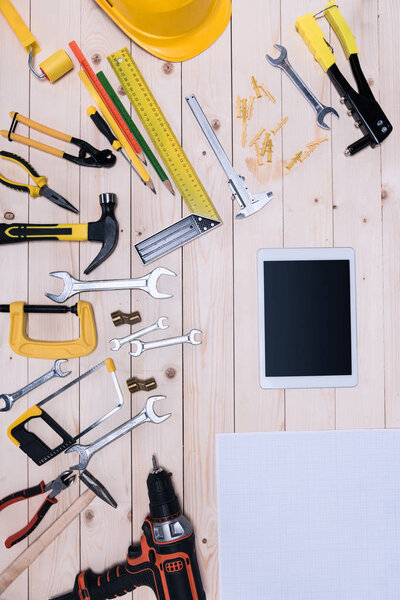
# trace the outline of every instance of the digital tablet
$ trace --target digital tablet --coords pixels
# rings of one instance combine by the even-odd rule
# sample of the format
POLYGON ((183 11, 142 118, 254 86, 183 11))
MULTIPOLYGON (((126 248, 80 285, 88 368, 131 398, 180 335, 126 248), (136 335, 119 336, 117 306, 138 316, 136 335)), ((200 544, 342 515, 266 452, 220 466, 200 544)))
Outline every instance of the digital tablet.
POLYGON ((350 248, 286 248, 282 249, 262 249, 258 251, 259 323, 260 383, 262 388, 270 389, 289 388, 352 387, 358 385, 357 359, 356 295, 355 280, 355 259, 354 250, 350 248))

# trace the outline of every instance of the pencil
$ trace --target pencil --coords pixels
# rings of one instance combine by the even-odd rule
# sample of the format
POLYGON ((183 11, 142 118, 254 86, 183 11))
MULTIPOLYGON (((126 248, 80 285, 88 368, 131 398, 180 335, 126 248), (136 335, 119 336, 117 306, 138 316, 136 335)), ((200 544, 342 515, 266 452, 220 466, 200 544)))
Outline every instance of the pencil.
POLYGON ((118 125, 110 113, 85 72, 81 70, 78 74, 81 80, 96 103, 104 117, 106 121, 121 144, 131 161, 132 166, 139 175, 142 181, 155 193, 155 188, 149 174, 140 160, 122 133, 118 125))
POLYGON ((132 134, 137 140, 140 146, 162 182, 171 194, 176 195, 173 187, 167 175, 149 146, 137 127, 118 96, 109 82, 104 72, 101 71, 96 74, 99 80, 108 94, 132 134))

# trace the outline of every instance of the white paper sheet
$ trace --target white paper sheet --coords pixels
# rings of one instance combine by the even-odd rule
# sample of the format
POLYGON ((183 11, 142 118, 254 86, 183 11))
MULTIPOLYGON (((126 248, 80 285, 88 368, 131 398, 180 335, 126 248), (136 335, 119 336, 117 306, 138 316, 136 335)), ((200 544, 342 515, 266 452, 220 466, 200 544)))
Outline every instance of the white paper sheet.
POLYGON ((220 586, 221 600, 400 600, 400 430, 370 430, 363 431, 297 432, 217 435, 218 518, 219 526, 220 586))

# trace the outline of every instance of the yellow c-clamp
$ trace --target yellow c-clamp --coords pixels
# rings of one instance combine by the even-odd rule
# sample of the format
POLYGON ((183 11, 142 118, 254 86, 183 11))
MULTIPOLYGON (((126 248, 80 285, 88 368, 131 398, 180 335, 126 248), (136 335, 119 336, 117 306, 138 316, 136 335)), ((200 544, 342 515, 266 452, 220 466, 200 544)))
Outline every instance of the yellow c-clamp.
POLYGON ((33 56, 41 50, 33 34, 26 25, 21 17, 14 7, 10 0, 0 0, 0 11, 3 15, 26 50, 29 54, 28 65, 30 70, 37 78, 42 79, 46 77, 52 84, 68 72, 73 69, 73 64, 67 53, 62 48, 39 64, 42 73, 36 72, 33 66, 33 56))
POLYGON ((83 357, 91 353, 97 347, 97 333, 92 305, 84 301, 80 301, 71 307, 61 306, 37 305, 27 305, 22 302, 14 302, 8 305, 0 305, 0 312, 10 312, 9 345, 16 354, 31 358, 52 359, 83 357), (72 312, 80 318, 80 337, 74 340, 60 341, 42 341, 29 338, 26 332, 27 313, 65 313, 72 312))

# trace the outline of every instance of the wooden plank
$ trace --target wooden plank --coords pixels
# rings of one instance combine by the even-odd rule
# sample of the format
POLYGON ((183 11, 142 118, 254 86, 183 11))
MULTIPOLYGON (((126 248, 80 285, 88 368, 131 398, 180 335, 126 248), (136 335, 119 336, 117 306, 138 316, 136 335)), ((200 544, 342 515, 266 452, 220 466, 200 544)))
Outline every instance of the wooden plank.
MULTIPOLYGON (((106 568, 125 559, 127 548, 131 540, 131 496, 130 492, 131 476, 131 457, 129 436, 125 436, 94 457, 88 468, 107 488, 119 504, 116 510, 97 499, 85 513, 81 522, 81 566, 101 573, 106 568)), ((115 214, 119 224, 119 242, 113 254, 87 277, 82 272, 100 249, 97 243, 81 244, 80 259, 80 273, 82 279, 97 279, 130 278, 130 224, 131 212, 130 197, 131 193, 129 168, 122 158, 118 156, 116 165, 110 169, 83 169, 81 175, 82 215, 85 221, 96 221, 100 216, 99 195, 104 192, 117 193, 117 205, 115 214)), ((85 443, 89 443, 129 419, 132 413, 125 381, 129 377, 130 361, 126 351, 110 352, 108 340, 121 334, 116 331, 109 314, 121 306, 128 311, 130 303, 130 291, 109 292, 89 293, 83 295, 94 307, 98 332, 98 348, 89 356, 81 359, 81 369, 86 370, 111 354, 117 368, 117 374, 125 400, 123 408, 82 439, 85 443)), ((81 48, 95 72, 103 69, 109 77, 111 73, 106 57, 116 48, 126 44, 125 37, 93 2, 82 4, 81 48)), ((117 399, 110 377, 103 368, 99 374, 81 383, 80 426, 86 427, 115 404, 117 399)), ((86 113, 86 108, 94 102, 81 84, 81 127, 82 137, 100 148, 109 148, 109 143, 96 129, 86 113)))
MULTIPOLYGON (((331 150, 329 143, 324 143, 303 162, 298 163, 289 171, 283 168, 284 232, 284 247, 314 247, 331 246, 333 242, 332 217, 332 195, 331 150)), ((294 24, 297 17, 308 12, 315 12, 315 3, 309 0, 298 5, 287 0, 282 3, 282 44, 287 47, 289 61, 317 97, 326 105, 330 105, 329 82, 318 64, 314 61, 310 52, 300 35, 294 30, 294 24)), ((283 159, 285 165, 300 150, 306 150, 306 143, 326 133, 317 125, 315 113, 285 74, 282 74, 282 114, 290 117, 283 129, 283 159)), ((335 427, 334 402, 334 390, 286 390, 286 429, 329 429, 335 427)), ((279 43, 278 36, 273 42, 279 43)), ((338 124, 334 121, 332 127, 338 124)))
MULTIPOLYGON (((273 160, 269 164, 265 155, 262 166, 257 166, 254 147, 248 148, 249 141, 261 127, 271 130, 282 119, 280 73, 278 69, 272 69, 265 59, 266 40, 275 39, 280 29, 280 6, 278 2, 270 2, 267 7, 263 0, 256 0, 249 11, 249 6, 239 0, 234 0, 232 25, 233 121, 233 150, 234 166, 237 172, 245 176, 247 185, 252 193, 272 190, 275 198, 258 213, 244 220, 235 220, 234 243, 235 365, 235 431, 278 430, 284 428, 284 391, 262 391, 259 382, 257 267, 256 257, 258 249, 268 247, 279 247, 283 245, 282 194, 282 158, 281 135, 273 135, 273 160), (237 96, 250 98, 255 93, 251 83, 251 75, 260 83, 264 82, 276 100, 275 104, 265 96, 254 100, 253 115, 249 121, 246 148, 242 147, 241 141, 243 125, 241 119, 236 118, 235 104, 237 96), (253 21, 257 14, 257 23, 253 21)), ((233 213, 237 214, 238 206, 233 202, 233 213)), ((229 192, 227 187, 224 195, 228 200, 229 192)))
MULTIPOLYGON (((30 91, 30 117, 41 123, 72 135, 79 135, 79 83, 75 72, 68 74, 54 84, 31 76, 30 91)), ((67 531, 63 532, 54 545, 43 553, 29 570, 29 599, 34 600, 51 597, 69 586, 79 566, 79 530, 77 521, 67 531)), ((39 62, 61 48, 68 50, 68 41, 79 33, 80 14, 71 4, 58 1, 57 6, 50 10, 46 0, 31 2, 31 17, 30 26, 37 36, 43 51, 34 59, 37 70, 39 62)), ((48 276, 49 272, 56 270, 76 271, 76 267, 79 263, 79 245, 75 243, 49 241, 29 244, 29 302, 34 303, 52 303, 44 298, 44 292, 54 285, 48 276)), ((49 186, 79 207, 79 167, 66 161, 32 149, 30 153, 31 161, 39 173, 48 177, 49 186)), ((55 316, 43 314, 29 316, 29 333, 34 339, 65 340, 77 338, 79 334, 78 318, 71 314, 55 316)), ((79 390, 78 385, 46 405, 46 409, 67 431, 74 432, 77 427, 76 417, 79 404, 79 390)), ((66 223, 79 222, 82 215, 75 215, 41 198, 30 205, 29 221, 33 223, 66 223)), ((50 481, 64 470, 69 462, 63 454, 39 467, 29 460, 29 482, 32 486, 41 480, 50 481)), ((77 496, 79 491, 76 485, 62 493, 58 498, 58 503, 30 538, 33 542, 51 522, 61 515, 77 496)), ((54 380, 30 395, 29 403, 33 404, 63 385, 66 381, 54 380)), ((33 379, 49 369, 54 361, 29 359, 29 380, 33 379)), ((31 130, 31 137, 43 141, 51 146, 65 148, 69 152, 75 152, 76 148, 31 130)), ((70 360, 66 365, 72 372, 71 378, 77 376, 79 371, 79 360, 70 360)), ((31 429, 47 437, 48 428, 44 424, 32 423, 31 429)), ((38 499, 30 501, 30 516, 36 511, 39 504, 38 499)), ((58 442, 58 436, 53 435, 49 438, 55 446, 58 442)))
MULTIPOLYGON (((132 435, 132 540, 140 540, 142 522, 148 513, 148 498, 146 480, 152 466, 151 461, 152 453, 156 455, 161 466, 173 473, 173 483, 178 496, 183 500, 182 399, 183 395, 182 382, 183 378, 182 347, 177 346, 166 349, 152 350, 137 358, 132 358, 132 374, 141 378, 155 377, 158 387, 151 394, 139 393, 132 396, 133 415, 140 411, 149 395, 165 395, 166 399, 159 402, 155 408, 158 414, 173 413, 169 420, 159 425, 148 424, 141 427, 132 435)), ((182 334, 182 252, 178 250, 144 267, 133 245, 139 241, 177 221, 182 217, 180 195, 172 196, 161 183, 151 167, 150 172, 157 190, 156 196, 139 183, 135 177, 132 181, 132 238, 131 271, 133 278, 147 273, 158 266, 167 267, 177 274, 177 278, 163 277, 159 280, 159 289, 174 294, 172 299, 157 300, 139 292, 133 293, 132 301, 135 309, 139 310, 143 319, 143 326, 153 323, 161 316, 168 316, 169 329, 152 334, 148 339, 160 339, 182 334)), ((181 66, 159 60, 142 50, 137 45, 132 45, 132 55, 177 137, 181 138, 181 66)), ((150 589, 140 588, 134 594, 135 600, 150 600, 155 596, 150 589)), ((148 142, 149 138, 134 110, 132 115, 148 142)))
MULTIPOLYGON (((183 271, 185 278, 183 297, 183 325, 186 332, 194 327, 202 330, 204 342, 201 346, 184 348, 184 404, 185 512, 196 528, 198 557, 207 597, 218 598, 218 576, 217 517, 215 475, 215 433, 233 430, 234 409, 233 404, 233 301, 232 205, 226 183, 226 178, 190 110, 183 106, 183 137, 184 147, 223 220, 223 226, 192 244, 185 247, 183 253, 183 271)), ((230 49, 231 35, 229 26, 219 40, 202 54, 183 66, 183 96, 195 93, 209 120, 218 122, 217 134, 227 152, 231 155, 231 53, 230 49)))
POLYGON ((384 310, 385 360, 385 402, 387 427, 400 427, 400 376, 398 367, 400 358, 399 333, 398 292, 400 288, 399 241, 398 235, 400 216, 398 201, 400 184, 397 158, 400 150, 400 104, 399 97, 400 81, 399 72, 394 61, 390 60, 389 55, 398 56, 400 43, 397 26, 400 16, 398 3, 387 0, 379 5, 379 74, 380 102, 394 128, 388 139, 381 146, 381 161, 382 187, 381 192, 383 211, 383 264, 384 310))
MULTIPOLYGON (((0 94, 0 116, 2 127, 8 128, 10 123, 9 111, 17 109, 27 115, 29 110, 29 72, 27 66, 27 54, 4 19, 0 14, 1 33, 0 38, 0 80, 7 83, 7 93, 0 94), (13 60, 4 60, 8 56, 11 50, 13 54, 13 60)), ((27 486, 27 460, 24 454, 12 445, 6 434, 7 429, 17 416, 27 409, 27 395, 19 400, 12 411, 1 414, 0 461, 1 468, 0 489, 0 498, 27 486)), ((27 299, 28 284, 27 265, 28 249, 26 243, 1 247, 1 272, 3 279, 8 284, 3 286, 1 303, 27 299), (18 277, 13 276, 17 268, 18 277)), ((0 332, 2 343, 0 347, 0 367, 3 392, 11 393, 19 389, 28 382, 28 370, 27 359, 14 354, 8 344, 8 339, 10 322, 9 315, 3 314, 0 318, 0 332)), ((3 541, 16 530, 13 524, 26 524, 28 516, 28 506, 23 502, 8 508, 0 520, 0 540, 1 538, 0 572, 11 564, 27 545, 26 540, 8 550, 3 546, 3 541)), ((0 197, 0 213, 2 222, 6 222, 5 213, 14 213, 16 223, 28 220, 29 201, 28 196, 20 192, 8 190, 2 186, 0 197)), ((28 580, 26 572, 14 582, 3 596, 5 600, 15 598, 28 599, 28 580)), ((26 181, 21 169, 1 159, 0 171, 16 181, 26 181)), ((29 0, 16 0, 14 4, 22 17, 28 21, 30 4, 29 0)), ((3 139, 1 149, 15 152, 28 159, 27 149, 10 144, 3 139)))
MULTIPOLYGON (((344 107, 339 104, 337 92, 332 91, 333 99, 341 118, 333 134, 333 161, 334 183, 333 187, 334 219, 334 240, 336 246, 351 246, 355 249, 356 260, 359 364, 359 382, 357 387, 338 389, 336 393, 336 422, 338 428, 371 428, 384 426, 384 380, 382 244, 380 161, 380 150, 368 148, 351 157, 346 157, 343 153, 346 146, 361 136, 360 132, 353 127, 353 119, 346 116, 344 107)), ((367 79, 371 81, 374 94, 379 98, 379 63, 377 25, 378 19, 378 2, 371 2, 366 5, 360 1, 353 1, 350 6, 342 7, 343 14, 357 40, 361 65, 367 79)), ((335 35, 332 35, 332 45, 339 49, 336 53, 339 67, 352 82, 348 65, 335 35)))

